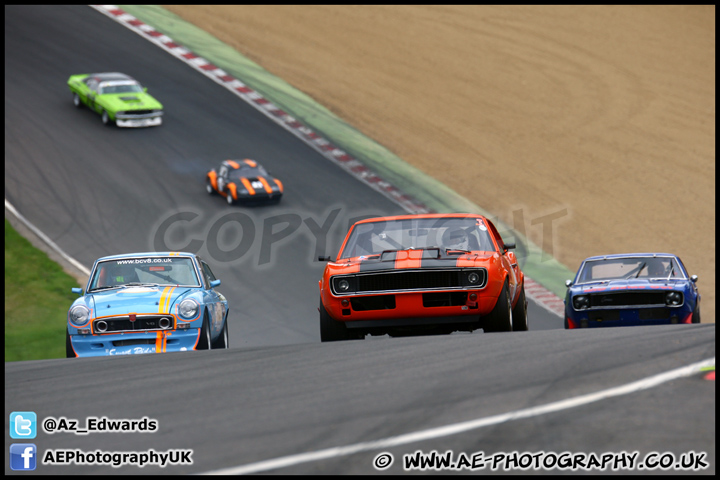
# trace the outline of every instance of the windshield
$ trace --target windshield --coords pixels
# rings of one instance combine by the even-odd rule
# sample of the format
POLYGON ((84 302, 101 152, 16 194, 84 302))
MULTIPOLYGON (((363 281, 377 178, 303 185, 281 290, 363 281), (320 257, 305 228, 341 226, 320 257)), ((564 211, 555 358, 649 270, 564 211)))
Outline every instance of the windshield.
POLYGON ((192 258, 182 257, 143 257, 141 258, 125 258, 100 262, 94 270, 88 291, 102 290, 108 288, 116 288, 128 285, 176 285, 200 287, 200 284, 192 258))
POLYGON ((482 219, 473 218, 442 217, 444 218, 420 218, 404 219, 363 223, 355 225, 345 246, 338 258, 346 258, 371 255, 378 255, 387 250, 395 250, 437 248, 466 251, 495 251, 495 247, 488 232, 488 228, 482 219))
POLYGON ((105 85, 101 85, 99 93, 104 94, 131 93, 142 93, 143 91, 141 86, 136 83, 131 84, 127 84, 105 85))
POLYGON ((264 169, 263 167, 256 167, 242 166, 238 169, 231 170, 229 174, 229 180, 237 180, 244 177, 246 178, 259 177, 269 177, 268 173, 264 169))
POLYGON ((586 261, 578 275, 577 283, 582 283, 639 278, 640 279, 661 279, 684 278, 684 274, 673 257, 623 257, 586 261))

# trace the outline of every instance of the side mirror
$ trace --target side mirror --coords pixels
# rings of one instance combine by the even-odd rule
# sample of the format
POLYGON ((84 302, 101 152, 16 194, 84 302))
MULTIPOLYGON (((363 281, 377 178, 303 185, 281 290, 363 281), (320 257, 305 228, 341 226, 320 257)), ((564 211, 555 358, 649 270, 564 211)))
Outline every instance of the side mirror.
POLYGON ((82 292, 82 288, 73 288, 71 289, 72 293, 75 293, 79 295, 82 295, 83 291, 82 292))
POLYGON ((566 288, 567 286, 568 288, 573 284, 572 280, 569 280, 569 279, 565 281, 566 288))
POLYGON ((318 261, 332 261, 332 257, 330 256, 318 256, 318 261))
POLYGON ((213 288, 214 288, 220 285, 221 284, 221 280, 217 279, 210 282, 210 287, 213 288))
POLYGON ((513 243, 505 243, 503 246, 505 250, 514 249, 516 248, 516 243, 512 242, 513 243))
POLYGON ((143 87, 143 92, 146 93, 148 92, 148 88, 147 87, 143 87))
POLYGON ((696 283, 698 279, 698 276, 696 275, 692 275, 690 278, 693 283, 696 283))

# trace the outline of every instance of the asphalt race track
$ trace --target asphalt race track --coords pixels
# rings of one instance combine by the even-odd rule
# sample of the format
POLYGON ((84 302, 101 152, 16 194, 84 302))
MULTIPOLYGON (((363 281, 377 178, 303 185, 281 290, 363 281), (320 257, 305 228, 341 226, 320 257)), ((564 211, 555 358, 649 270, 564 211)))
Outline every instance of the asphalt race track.
MULTIPOLYGON (((318 284, 323 268, 316 255, 335 255, 349 223, 360 217, 405 213, 400 207, 352 177, 235 96, 155 46, 87 6, 5 6, 5 198, 73 258, 89 267, 99 256, 137 251, 188 250, 200 253, 223 283, 219 289, 230 301, 230 350, 116 358, 68 359, 5 363, 6 433, 11 411, 35 411, 39 422, 47 417, 77 419, 82 426, 87 417, 158 420, 158 430, 150 433, 46 433, 41 429, 34 441, 40 454, 57 449, 112 452, 193 449, 191 466, 38 465, 36 474, 173 474, 200 473, 379 440, 540 406, 616 387, 715 357, 715 324, 576 331, 562 330, 562 319, 533 304, 529 311, 530 332, 393 338, 381 337, 352 342, 320 344, 317 308, 318 284), (136 77, 166 108, 162 127, 136 130, 104 127, 96 113, 73 107, 66 83, 70 74, 118 70, 136 77), (229 208, 223 199, 204 192, 204 174, 228 157, 257 159, 286 185, 281 205, 229 208), (316 236, 319 225, 329 234, 316 236)), ((247 472, 310 474, 374 474, 373 460, 380 452, 391 452, 396 461, 385 473, 403 473, 401 457, 418 450, 463 453, 531 452, 614 453, 706 452, 704 473, 715 473, 715 384, 697 373, 647 389, 549 413, 495 423, 447 436, 434 435, 380 449, 366 448, 297 457, 288 463, 249 467, 247 472)), ((16 441, 6 434, 6 473, 11 473, 8 450, 16 441)))

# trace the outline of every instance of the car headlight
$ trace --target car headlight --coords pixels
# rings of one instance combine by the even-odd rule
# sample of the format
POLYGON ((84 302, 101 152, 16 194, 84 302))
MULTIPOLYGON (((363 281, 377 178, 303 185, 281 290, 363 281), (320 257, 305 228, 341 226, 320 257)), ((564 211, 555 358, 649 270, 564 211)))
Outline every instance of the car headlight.
POLYGON ((590 303, 589 298, 587 295, 578 295, 573 298, 573 305, 576 310, 580 310, 583 309, 588 308, 590 303))
POLYGON ((463 269, 463 270, 457 272, 458 276, 457 279, 462 287, 478 288, 482 288, 486 285, 487 277, 487 272, 483 269, 479 269, 467 270, 463 269))
POLYGON ((184 318, 192 318, 197 315, 199 306, 198 303, 191 299, 185 299, 179 304, 178 309, 180 316, 184 318))
POLYGON ((683 300, 683 295, 679 292, 671 291, 673 292, 667 292, 665 296, 665 301, 667 305, 675 306, 678 305, 682 304, 683 300))
POLYGON ((69 313, 69 317, 70 323, 76 326, 81 326, 87 323, 89 318, 90 312, 89 308, 84 305, 77 305, 72 307, 69 313))
POLYGON ((339 278, 335 278, 332 280, 335 293, 339 294, 343 294, 350 293, 355 291, 355 279, 352 277, 343 277, 339 278))
POLYGON ((337 287, 339 292, 346 292, 349 290, 350 286, 349 282, 345 279, 340 279, 337 283, 337 287))

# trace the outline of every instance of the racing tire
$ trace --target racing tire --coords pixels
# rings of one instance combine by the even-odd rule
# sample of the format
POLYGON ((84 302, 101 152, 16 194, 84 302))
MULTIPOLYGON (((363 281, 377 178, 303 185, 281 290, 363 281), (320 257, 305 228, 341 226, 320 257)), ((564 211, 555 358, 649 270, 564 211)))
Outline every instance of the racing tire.
POLYGON ((77 356, 72 347, 72 345, 69 333, 66 329, 66 354, 67 358, 76 358, 77 356))
POLYGON ((320 315, 320 326, 321 342, 326 342, 359 339, 360 337, 349 330, 344 323, 334 320, 327 312, 320 299, 319 309, 320 315))
POLYGON ((206 191, 210 196, 217 195, 217 193, 216 191, 213 187, 211 181, 208 177, 206 180, 206 191))
POLYGON ((115 123, 109 116, 109 115, 106 110, 103 109, 101 112, 101 117, 103 124, 107 126, 111 126, 115 123))
POLYGON ((506 280, 502 289, 495 306, 491 312, 485 318, 483 322, 483 328, 484 332, 507 332, 512 331, 512 307, 508 291, 508 284, 506 280))
POLYGON ((696 324, 697 324, 701 323, 700 310, 700 309, 699 305, 696 305, 695 309, 693 312, 692 316, 691 323, 696 324))
POLYGON ((80 108, 82 107, 82 103, 78 94, 77 93, 73 93, 73 103, 76 108, 80 108))
POLYGON ((195 350, 210 350, 212 347, 210 332, 207 315, 207 311, 204 317, 199 339, 195 350))
POLYGON ((234 204, 234 200, 230 191, 227 191, 226 202, 227 200, 228 205, 232 206, 234 204))
POLYGON ((528 331, 527 306, 527 302, 524 290, 524 283, 523 283, 517 303, 514 309, 512 309, 512 331, 528 331))
POLYGON ((212 345, 212 349, 225 349, 229 348, 228 324, 227 314, 224 323, 223 330, 218 338, 212 345))

